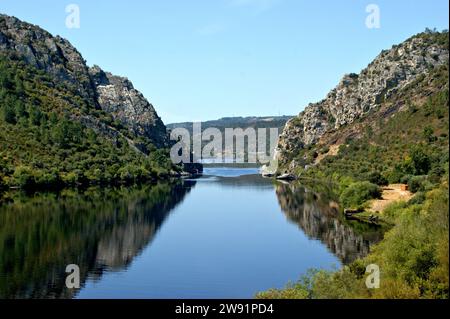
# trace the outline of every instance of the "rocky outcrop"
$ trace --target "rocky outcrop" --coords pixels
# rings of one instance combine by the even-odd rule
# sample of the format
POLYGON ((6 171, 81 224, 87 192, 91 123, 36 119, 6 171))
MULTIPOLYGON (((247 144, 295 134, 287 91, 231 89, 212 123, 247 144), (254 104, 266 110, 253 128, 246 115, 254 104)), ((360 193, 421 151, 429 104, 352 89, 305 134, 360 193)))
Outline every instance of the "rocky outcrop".
POLYGON ((95 89, 92 85, 89 75, 88 68, 85 61, 79 52, 66 40, 58 36, 54 37, 48 32, 34 25, 23 22, 16 18, 0 14, 0 52, 8 51, 14 53, 31 65, 39 69, 44 71, 58 80, 72 87, 79 95, 93 104, 95 104, 95 89))
MULTIPOLYGON (((63 84, 80 97, 93 109, 101 109, 110 115, 114 121, 118 122, 134 136, 140 136, 148 138, 157 147, 167 146, 168 140, 166 128, 153 107, 140 92, 136 90, 128 79, 116 76, 106 72, 96 66, 89 68, 82 56, 68 41, 58 36, 54 37, 48 32, 37 26, 23 22, 16 18, 0 14, 0 53, 13 54, 40 70, 44 71, 55 79, 55 82, 63 84)), ((111 127, 90 125, 98 132, 102 134, 106 131, 108 137, 119 134, 111 127)), ((79 119, 83 122, 92 123, 99 122, 90 115, 81 114, 79 119)))
POLYGON ((367 114, 376 109, 390 96, 414 81, 420 76, 427 73, 431 69, 448 63, 449 57, 448 47, 438 41, 440 33, 426 32, 415 36, 389 50, 383 52, 359 74, 351 74, 345 75, 337 87, 330 92, 325 99, 317 103, 308 105, 300 115, 288 122, 280 138, 278 146, 278 160, 282 166, 293 170, 296 166, 292 159, 298 151, 318 142, 325 133, 353 123, 367 114))
POLYGON ((166 145, 168 141, 168 137, 166 133, 166 129, 162 121, 157 114, 154 108, 145 98, 142 94, 134 88, 132 83, 127 78, 119 77, 103 71, 97 65, 89 69, 89 73, 94 83, 97 94, 97 101, 101 108, 110 114, 124 126, 137 135, 142 135, 150 138, 156 146, 160 147, 166 145))

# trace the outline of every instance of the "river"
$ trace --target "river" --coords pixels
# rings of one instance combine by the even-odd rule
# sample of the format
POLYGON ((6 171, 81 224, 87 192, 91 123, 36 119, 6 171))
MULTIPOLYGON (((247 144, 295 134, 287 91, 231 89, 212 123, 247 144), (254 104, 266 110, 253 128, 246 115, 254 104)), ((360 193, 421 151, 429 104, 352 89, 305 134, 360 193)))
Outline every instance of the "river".
POLYGON ((255 168, 206 168, 204 177, 181 182, 107 189, 67 190, 56 193, 27 194, 19 193, 11 195, 11 203, 0 206, 0 298, 252 298, 257 292, 273 288, 280 288, 297 279, 311 268, 335 269, 369 253, 369 245, 381 239, 379 230, 359 226, 355 227, 342 217, 337 203, 326 186, 313 190, 298 184, 284 184, 260 177, 255 168), (68 289, 65 284, 66 268, 71 263, 80 267, 81 289, 68 289))

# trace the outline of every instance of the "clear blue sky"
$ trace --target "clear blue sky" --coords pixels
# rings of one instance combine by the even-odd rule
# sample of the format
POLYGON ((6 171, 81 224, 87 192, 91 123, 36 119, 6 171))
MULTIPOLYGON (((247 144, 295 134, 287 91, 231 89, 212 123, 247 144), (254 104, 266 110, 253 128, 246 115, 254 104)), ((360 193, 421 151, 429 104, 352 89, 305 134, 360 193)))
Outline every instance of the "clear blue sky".
POLYGON ((167 123, 182 121, 215 119, 226 116, 297 114, 309 103, 321 100, 338 82, 344 73, 360 72, 382 49, 386 49, 427 28, 448 29, 448 0, 343 0, 339 1, 325 0, 155 0, 148 1, 138 0, 75 0, 69 1, 53 0, 0 0, 0 11, 38 25, 55 34, 63 36, 76 46, 90 65, 97 64, 106 70, 129 78, 155 106, 162 119, 167 123), (66 6, 72 2, 80 6, 81 29, 66 29, 66 6), (366 5, 376 3, 381 11, 381 29, 366 28, 366 5))

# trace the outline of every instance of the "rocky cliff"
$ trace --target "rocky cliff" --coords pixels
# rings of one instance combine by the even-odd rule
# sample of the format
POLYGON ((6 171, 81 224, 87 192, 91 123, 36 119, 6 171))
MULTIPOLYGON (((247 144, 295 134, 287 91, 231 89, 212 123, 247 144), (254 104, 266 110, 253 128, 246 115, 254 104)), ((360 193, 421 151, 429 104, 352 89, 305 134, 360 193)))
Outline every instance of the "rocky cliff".
POLYGON ((130 129, 135 134, 139 136, 147 136, 154 142, 156 146, 162 146, 166 145, 168 140, 165 126, 152 105, 147 100, 139 91, 134 88, 132 83, 126 78, 116 76, 104 71, 97 66, 95 66, 89 69, 89 74, 94 84, 97 95, 97 102, 103 110, 110 114, 124 126, 130 129))
POLYGON ((431 70, 448 63, 449 58, 448 41, 443 40, 448 34, 427 31, 412 37, 401 44, 393 46, 390 50, 385 50, 359 74, 351 74, 345 75, 338 85, 320 102, 308 105, 298 116, 288 122, 280 138, 277 155, 281 168, 295 171, 311 163, 310 159, 306 158, 300 151, 319 143, 324 134, 352 124, 367 115, 376 111, 384 101, 397 92, 401 90, 431 70))
MULTIPOLYGON (((155 146, 160 147, 167 145, 168 139, 166 128, 153 107, 140 92, 136 90, 128 79, 116 76, 103 71, 97 66, 89 68, 82 56, 68 41, 58 36, 54 37, 48 32, 37 26, 23 22, 16 18, 0 14, 0 53, 12 55, 20 59, 51 76, 57 82, 63 84, 71 90, 74 94, 82 99, 89 108, 102 110, 111 116, 113 120, 128 131, 130 140, 134 137, 144 137, 149 139, 155 146)), ((90 112, 90 114, 71 114, 96 131, 111 137, 118 134, 119 128, 103 123, 90 112)))

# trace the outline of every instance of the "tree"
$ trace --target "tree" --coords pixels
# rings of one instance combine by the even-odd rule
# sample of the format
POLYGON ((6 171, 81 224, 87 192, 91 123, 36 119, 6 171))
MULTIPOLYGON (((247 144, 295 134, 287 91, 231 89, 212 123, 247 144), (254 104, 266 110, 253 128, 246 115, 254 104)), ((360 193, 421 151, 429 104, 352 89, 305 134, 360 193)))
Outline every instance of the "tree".
POLYGON ((377 185, 382 186, 388 185, 389 182, 388 181, 381 173, 377 171, 374 171, 370 173, 368 177, 369 182, 370 182, 377 185))
POLYGON ((38 108, 34 106, 32 107, 31 107, 29 111, 30 119, 31 124, 36 125, 40 125, 43 115, 39 108, 38 108))
POLYGON ((423 135, 427 142, 431 143, 435 141, 436 141, 436 137, 434 135, 434 131, 431 126, 426 126, 423 131, 423 135))
POLYGON ((417 175, 426 175, 429 171, 431 167, 431 161, 429 155, 424 151, 423 147, 422 147, 418 145, 413 147, 410 153, 412 164, 414 168, 414 174, 417 175))
POLYGON ((17 123, 15 107, 15 101, 9 96, 7 96, 4 100, 2 113, 4 121, 10 124, 15 124, 17 123))
POLYGON ((358 182, 352 184, 343 191, 341 195, 341 202, 347 207, 357 207, 363 204, 368 200, 376 198, 380 198, 381 194, 380 186, 367 182, 358 182))
POLYGON ((13 176, 13 182, 14 186, 17 186, 25 189, 34 186, 35 182, 32 169, 30 167, 22 166, 18 166, 15 170, 13 176))

